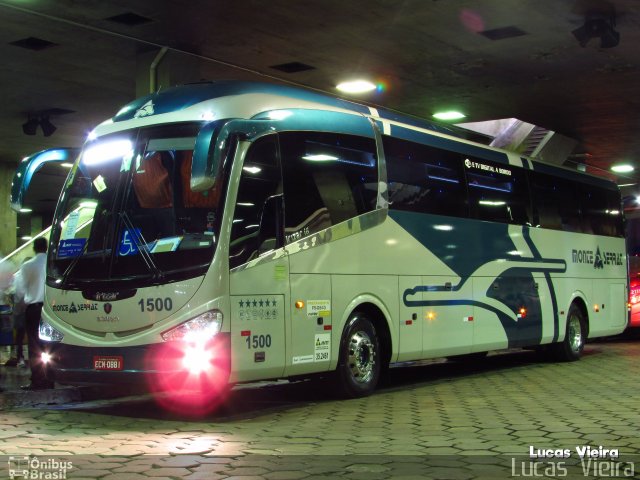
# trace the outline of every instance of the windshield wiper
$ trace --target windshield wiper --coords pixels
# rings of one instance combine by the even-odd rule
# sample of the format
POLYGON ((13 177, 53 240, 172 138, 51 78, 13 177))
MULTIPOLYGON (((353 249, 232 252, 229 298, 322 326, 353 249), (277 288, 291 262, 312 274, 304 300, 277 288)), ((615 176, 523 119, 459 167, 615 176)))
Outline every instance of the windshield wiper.
POLYGON ((67 281, 70 273, 75 267, 79 261, 82 256, 86 253, 88 247, 89 241, 87 239, 78 255, 73 258, 61 276, 61 288, 65 288, 67 285, 67 281))
POLYGON ((126 212, 120 212, 120 216, 133 239, 138 249, 147 268, 153 275, 153 279, 160 279, 164 278, 164 274, 156 265, 149 251, 148 244, 144 239, 140 233, 135 227, 126 212))

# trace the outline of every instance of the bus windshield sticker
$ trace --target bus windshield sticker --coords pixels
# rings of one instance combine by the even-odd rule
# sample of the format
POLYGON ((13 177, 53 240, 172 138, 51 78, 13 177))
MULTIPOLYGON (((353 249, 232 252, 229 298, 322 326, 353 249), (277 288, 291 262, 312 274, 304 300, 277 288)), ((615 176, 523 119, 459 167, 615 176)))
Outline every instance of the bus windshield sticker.
POLYGON ((138 253, 138 247, 136 243, 135 238, 140 236, 141 230, 137 227, 133 233, 130 229, 125 229, 123 232, 122 238, 120 242, 118 254, 121 256, 133 255, 138 253))
POLYGON ((286 280, 287 276, 287 272, 286 265, 279 264, 281 265, 275 265, 274 268, 274 280, 286 280))
MULTIPOLYGON (((182 241, 183 237, 181 236, 175 236, 177 237, 172 237, 160 239, 156 241, 152 248, 150 249, 151 253, 170 252, 176 251, 178 247, 182 241)), ((206 242, 205 246, 209 244, 206 242)))
POLYGON ((96 189, 99 193, 103 192, 107 187, 104 178, 100 175, 98 175, 93 181, 93 183, 96 189))
POLYGON ((64 230, 61 236, 61 240, 74 239, 80 215, 79 211, 72 211, 69 215, 65 223, 64 230))
POLYGON ((127 154, 123 156, 120 168, 120 172, 126 172, 130 170, 133 158, 133 154, 127 154))
POLYGON ((59 242, 57 254, 57 258, 68 258, 77 257, 81 255, 84 249, 85 244, 88 240, 85 238, 72 238, 68 239, 64 239, 59 242))

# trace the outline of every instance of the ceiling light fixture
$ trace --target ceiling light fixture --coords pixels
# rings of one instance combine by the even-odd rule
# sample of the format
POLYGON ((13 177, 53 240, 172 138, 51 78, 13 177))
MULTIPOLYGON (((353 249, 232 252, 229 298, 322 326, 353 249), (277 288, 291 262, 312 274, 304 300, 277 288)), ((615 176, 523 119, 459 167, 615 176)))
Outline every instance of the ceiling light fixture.
POLYGON ((36 135, 38 127, 41 127, 44 136, 49 137, 56 131, 57 127, 51 123, 48 116, 39 118, 34 116, 29 115, 27 121, 22 126, 23 133, 26 135, 36 135))
POLYGON ((616 173, 628 173, 634 171, 634 167, 628 164, 621 164, 619 165, 615 165, 611 167, 611 170, 616 173))
POLYGON ((438 120, 446 120, 444 121, 456 120, 461 119, 466 117, 467 116, 462 113, 457 111, 446 111, 442 112, 438 112, 432 115, 434 116, 432 117, 438 120))
POLYGON ((22 125, 22 129, 24 134, 27 135, 35 135, 39 124, 39 120, 36 118, 29 118, 27 122, 22 125))
POLYGON ((342 82, 335 87, 340 91, 347 93, 363 93, 371 91, 376 89, 376 85, 366 80, 353 80, 355 81, 342 82))
POLYGON ((614 28, 616 23, 615 12, 613 11, 609 13, 595 12, 586 13, 584 25, 572 31, 572 33, 579 43, 581 47, 585 47, 592 38, 600 38, 600 48, 611 48, 617 46, 620 40, 620 34, 614 28))
POLYGON ((42 128, 43 134, 46 138, 50 136, 55 132, 57 128, 51 123, 48 117, 45 117, 40 120, 40 127, 42 128))

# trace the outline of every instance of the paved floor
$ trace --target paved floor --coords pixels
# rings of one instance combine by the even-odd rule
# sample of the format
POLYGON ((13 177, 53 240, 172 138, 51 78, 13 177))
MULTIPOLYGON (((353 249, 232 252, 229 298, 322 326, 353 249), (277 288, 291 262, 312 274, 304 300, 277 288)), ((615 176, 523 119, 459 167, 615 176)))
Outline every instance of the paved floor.
POLYGON ((640 341, 624 339, 588 344, 582 361, 571 363, 542 362, 531 352, 502 353, 471 364, 444 362, 393 369, 392 380, 371 397, 347 401, 334 399, 323 388, 307 382, 250 386, 233 391, 225 406, 201 418, 192 418, 167 411, 148 396, 102 399, 100 392, 73 389, 32 393, 27 397, 14 391, 24 373, 4 367, 2 373, 5 383, 4 408, 0 413, 0 476, 19 478, 88 478, 95 479, 197 478, 288 479, 342 478, 348 479, 425 478, 460 479, 548 476, 554 478, 640 478, 640 363, 640 341), (579 453, 587 447, 601 456, 580 458, 579 453), (531 453, 542 455, 549 449, 553 458, 531 458, 531 453))

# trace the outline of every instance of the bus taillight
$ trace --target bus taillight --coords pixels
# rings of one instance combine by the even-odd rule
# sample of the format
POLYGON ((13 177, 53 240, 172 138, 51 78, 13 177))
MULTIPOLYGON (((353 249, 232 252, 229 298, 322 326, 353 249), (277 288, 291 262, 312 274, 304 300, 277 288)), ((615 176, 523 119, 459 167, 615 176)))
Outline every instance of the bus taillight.
POLYGON ((640 285, 632 285, 630 288, 629 300, 629 304, 632 305, 636 305, 634 304, 640 303, 640 285))

